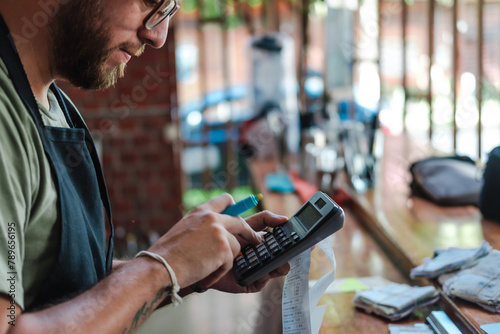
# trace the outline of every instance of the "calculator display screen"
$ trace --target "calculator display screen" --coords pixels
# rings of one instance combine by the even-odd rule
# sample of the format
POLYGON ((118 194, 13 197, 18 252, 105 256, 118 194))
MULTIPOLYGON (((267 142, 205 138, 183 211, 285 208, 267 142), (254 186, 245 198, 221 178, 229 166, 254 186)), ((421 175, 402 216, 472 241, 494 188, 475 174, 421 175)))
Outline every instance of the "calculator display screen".
POLYGON ((296 214, 296 218, 305 226, 307 230, 311 229, 317 222, 322 216, 321 215, 317 210, 311 203, 307 203, 300 211, 300 212, 296 214))

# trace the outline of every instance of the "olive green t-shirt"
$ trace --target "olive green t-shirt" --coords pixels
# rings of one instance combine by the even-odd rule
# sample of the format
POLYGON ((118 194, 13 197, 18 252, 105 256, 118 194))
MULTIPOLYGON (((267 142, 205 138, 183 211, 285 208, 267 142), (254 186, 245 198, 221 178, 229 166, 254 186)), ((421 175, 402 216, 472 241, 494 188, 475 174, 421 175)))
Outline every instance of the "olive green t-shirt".
MULTIPOLYGON (((59 249, 61 225, 57 205, 57 192, 48 162, 37 129, 31 116, 19 97, 9 76, 8 70, 0 58, 0 276, 0 293, 5 293, 24 309, 32 303, 40 286, 47 277, 57 258, 59 249)), ((39 106, 43 121, 47 125, 59 127, 68 127, 65 118, 53 94, 49 94, 50 110, 46 110, 40 103, 39 106)))

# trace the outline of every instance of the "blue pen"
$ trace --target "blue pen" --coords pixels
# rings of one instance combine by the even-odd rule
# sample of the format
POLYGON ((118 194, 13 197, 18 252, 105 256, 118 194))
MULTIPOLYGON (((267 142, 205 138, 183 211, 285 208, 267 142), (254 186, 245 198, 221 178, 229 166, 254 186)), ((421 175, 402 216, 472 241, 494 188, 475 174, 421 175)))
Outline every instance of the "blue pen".
POLYGON ((226 208, 222 213, 222 214, 226 214, 232 216, 237 216, 254 207, 257 205, 259 200, 263 198, 263 195, 259 193, 258 195, 251 195, 244 199, 226 208))

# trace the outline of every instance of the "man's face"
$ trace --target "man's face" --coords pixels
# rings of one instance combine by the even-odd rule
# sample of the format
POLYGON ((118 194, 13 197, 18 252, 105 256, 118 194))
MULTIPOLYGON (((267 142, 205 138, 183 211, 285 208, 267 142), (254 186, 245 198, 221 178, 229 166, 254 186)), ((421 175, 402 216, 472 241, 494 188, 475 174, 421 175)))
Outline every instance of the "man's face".
POLYGON ((100 0, 71 0, 60 7, 51 24, 51 32, 53 39, 53 51, 52 70, 56 76, 70 81, 73 85, 85 89, 103 89, 115 84, 118 78, 123 76, 126 63, 131 55, 139 55, 144 49, 144 45, 140 44, 139 40, 135 38, 135 42, 114 41, 111 29, 112 18, 108 17, 100 0))

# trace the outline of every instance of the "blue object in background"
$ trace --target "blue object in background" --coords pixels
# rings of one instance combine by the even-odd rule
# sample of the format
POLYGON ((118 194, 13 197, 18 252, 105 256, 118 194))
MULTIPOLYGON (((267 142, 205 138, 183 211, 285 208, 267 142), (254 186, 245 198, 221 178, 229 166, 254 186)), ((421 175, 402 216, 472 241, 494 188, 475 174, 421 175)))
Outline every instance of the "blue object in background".
POLYGON ((378 108, 372 108, 374 109, 364 107, 353 101, 349 101, 343 100, 344 101, 339 101, 337 105, 338 109, 338 113, 341 121, 350 120, 355 120, 364 123, 370 123, 372 119, 376 116, 378 112, 378 108))
POLYGON ((294 192, 295 190, 293 183, 288 175, 283 173, 274 173, 266 175, 265 179, 265 183, 268 190, 283 193, 287 193, 294 192))

